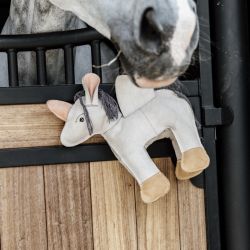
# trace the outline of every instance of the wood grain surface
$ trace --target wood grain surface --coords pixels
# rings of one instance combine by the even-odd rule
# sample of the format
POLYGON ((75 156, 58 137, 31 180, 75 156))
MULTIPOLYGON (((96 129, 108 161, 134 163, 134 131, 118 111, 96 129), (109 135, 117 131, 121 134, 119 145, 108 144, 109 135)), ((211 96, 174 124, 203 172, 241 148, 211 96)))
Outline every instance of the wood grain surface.
POLYGON ((90 188, 89 163, 83 164, 47 166, 44 169, 46 205, 47 230, 48 234, 48 249, 93 249, 92 226, 92 218, 91 199, 90 188))
MULTIPOLYGON (((63 127, 64 123, 53 115, 47 108, 45 104, 39 104, 37 105, 12 105, 0 106, 0 112, 1 116, 0 123, 0 148, 17 148, 28 147, 49 146, 60 145, 60 134, 63 127)), ((100 136, 95 136, 85 143, 99 143, 105 140, 100 136)))
POLYGON ((182 182, 176 181, 173 164, 170 159, 156 159, 155 162, 171 181, 171 189, 167 196, 152 204, 148 205, 143 204, 140 198, 139 188, 135 181, 117 161, 93 163, 3 169, 0 170, 0 250, 32 250, 49 249, 53 250, 70 249, 120 250, 206 250, 206 238, 204 196, 204 191, 195 187, 188 181, 182 182))
POLYGON ((112 162, 100 163, 90 163, 91 181, 92 211, 93 209, 93 227, 94 243, 95 249, 102 250, 108 249, 117 250, 115 249, 124 250, 136 250, 137 248, 135 203, 134 186, 134 180, 120 164, 116 161, 112 162))
POLYGON ((25 250, 35 250, 33 249, 42 250, 47 249, 46 211, 45 206, 43 167, 24 167, 26 168, 4 169, 0 169, 0 228, 1 250, 14 250, 18 249, 25 250))
POLYGON ((179 215, 178 206, 178 192, 176 179, 174 175, 174 169, 171 163, 170 159, 158 159, 154 161, 159 168, 168 178, 170 180, 171 186, 170 192, 167 195, 156 202, 150 205, 146 205, 142 202, 140 197, 138 184, 136 187, 136 202, 138 240, 138 250, 149 250, 154 249, 156 250, 167 249, 171 250, 180 249, 179 215))
POLYGON ((186 250, 191 250, 196 249, 203 250, 207 249, 206 239, 205 216, 204 193, 204 191, 195 187, 188 181, 183 181, 178 183, 178 201, 179 207, 180 225, 179 223, 181 235, 180 235, 181 249, 186 250))

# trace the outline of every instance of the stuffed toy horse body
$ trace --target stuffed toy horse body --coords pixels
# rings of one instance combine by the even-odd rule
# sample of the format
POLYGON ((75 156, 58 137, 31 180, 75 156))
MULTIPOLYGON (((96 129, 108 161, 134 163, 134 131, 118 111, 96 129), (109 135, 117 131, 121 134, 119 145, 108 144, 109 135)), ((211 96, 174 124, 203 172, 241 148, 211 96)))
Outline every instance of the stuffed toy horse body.
MULTIPOLYGON (((202 145, 198 134, 192 109, 188 103, 183 99, 178 97, 173 91, 165 89, 158 90, 154 90, 154 95, 147 103, 130 114, 123 116, 120 111, 118 105, 112 97, 98 88, 100 80, 95 74, 88 74, 83 79, 85 95, 80 95, 73 105, 65 102, 54 100, 47 101, 48 108, 57 116, 66 122, 61 134, 61 140, 62 144, 68 147, 72 147, 82 143, 95 134, 101 134, 105 139, 118 159, 134 177, 140 186, 142 200, 146 203, 150 203, 158 199, 167 193, 170 188, 170 184, 168 180, 159 170, 147 153, 146 148, 155 141, 162 138, 171 138, 175 149, 178 161, 176 170, 176 174, 179 179, 188 179, 198 174, 209 165, 209 159, 202 145)), ((125 81, 130 81, 126 76, 121 76, 117 78, 117 86, 125 81)))

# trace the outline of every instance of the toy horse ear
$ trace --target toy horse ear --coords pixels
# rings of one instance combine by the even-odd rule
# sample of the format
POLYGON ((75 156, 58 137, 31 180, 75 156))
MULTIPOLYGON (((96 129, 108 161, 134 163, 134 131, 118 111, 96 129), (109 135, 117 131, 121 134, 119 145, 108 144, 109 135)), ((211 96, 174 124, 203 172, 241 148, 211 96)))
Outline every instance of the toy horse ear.
POLYGON ((82 82, 85 92, 85 104, 88 105, 98 105, 98 90, 100 82, 101 81, 99 76, 93 73, 88 73, 90 74, 87 74, 83 77, 82 82))
POLYGON ((56 116, 60 119, 64 121, 66 121, 70 110, 72 106, 72 104, 63 101, 55 100, 50 100, 48 101, 47 102, 47 106, 50 111, 56 116))

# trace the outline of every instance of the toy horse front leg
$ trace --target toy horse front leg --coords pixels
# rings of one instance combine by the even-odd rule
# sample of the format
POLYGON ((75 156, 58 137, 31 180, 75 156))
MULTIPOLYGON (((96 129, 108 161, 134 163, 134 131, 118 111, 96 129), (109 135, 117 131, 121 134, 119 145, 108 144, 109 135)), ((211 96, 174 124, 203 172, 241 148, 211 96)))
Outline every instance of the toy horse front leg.
POLYGON ((204 169, 208 167, 210 161, 208 156, 202 144, 201 143, 195 122, 194 115, 192 110, 190 106, 185 102, 181 111, 186 113, 184 114, 179 114, 174 127, 172 130, 174 137, 172 140, 175 151, 179 151, 181 156, 177 163, 176 170, 176 174, 177 178, 183 180, 191 178, 201 173, 204 169))
POLYGON ((138 148, 139 147, 134 148, 128 152, 124 148, 120 149, 116 147, 116 149, 112 148, 112 152, 113 151, 117 158, 124 166, 128 171, 136 180, 140 187, 140 191, 143 202, 147 203, 151 203, 157 200, 166 194, 170 189, 170 182, 163 173, 161 173, 148 154, 144 147, 138 148))

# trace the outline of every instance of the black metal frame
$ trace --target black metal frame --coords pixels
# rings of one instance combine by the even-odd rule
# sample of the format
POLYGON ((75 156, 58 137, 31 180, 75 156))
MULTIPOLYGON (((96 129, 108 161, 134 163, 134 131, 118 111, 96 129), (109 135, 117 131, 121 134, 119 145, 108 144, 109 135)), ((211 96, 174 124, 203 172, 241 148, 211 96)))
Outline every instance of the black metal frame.
POLYGON ((241 250, 246 250, 250 248, 250 186, 249 178, 250 174, 249 167, 250 158, 249 145, 249 91, 249 25, 248 21, 249 15, 249 1, 245 0, 223 0, 218 4, 213 1, 210 2, 212 13, 212 33, 213 39, 216 45, 213 49, 214 57, 213 59, 214 79, 216 89, 215 96, 216 104, 224 108, 229 107, 233 112, 235 117, 233 123, 229 126, 218 128, 217 133, 217 153, 219 165, 219 188, 221 211, 222 239, 223 249, 230 250, 240 249, 241 250))
MULTIPOLYGON (((62 146, 42 147, 27 148, 9 149, 0 149, 0 162, 1 168, 8 168, 13 166, 18 167, 27 166, 59 164, 71 163, 88 162, 107 161, 116 160, 116 158, 112 152, 107 144, 101 143, 103 144, 90 144, 82 145, 72 148, 66 148, 62 146), (20 164, 17 166, 16 164, 20 164)), ((169 140, 161 140, 152 145, 148 149, 150 156, 154 158, 166 156, 174 156, 174 152, 171 144, 169 140)))
MULTIPOLYGON (((73 95, 82 87, 79 85, 74 85, 73 54, 73 47, 80 45, 90 44, 91 48, 93 64, 100 65, 101 60, 100 51, 100 41, 106 39, 90 27, 83 30, 26 35, 0 36, 0 51, 5 51, 8 55, 10 88, 0 88, 0 105, 13 104, 27 104, 44 103, 49 99, 59 99, 67 101, 72 101, 73 95), (65 55, 65 65, 66 85, 48 86, 46 80, 45 50, 59 48, 64 49, 65 55), (20 51, 35 51, 37 56, 37 78, 39 86, 23 87, 18 87, 17 53, 20 51)), ((183 82, 188 91, 188 95, 193 105, 197 117, 201 120, 202 127, 201 136, 202 134, 204 144, 210 156, 211 162, 211 166, 206 170, 204 175, 194 179, 193 181, 197 186, 205 188, 207 239, 209 250, 221 250, 221 244, 220 219, 219 206, 216 150, 215 139, 216 141, 216 126, 231 123, 233 119, 232 114, 228 108, 214 108, 214 101, 211 56, 209 53, 211 50, 209 42, 204 43, 203 39, 199 42, 206 51, 206 56, 211 59, 200 62, 200 80, 186 81, 183 82)), ((16 149, 0 149, 0 167, 4 167, 57 164, 62 163, 66 163, 113 160, 116 159, 106 144, 92 144, 90 145, 81 145, 77 147, 68 149, 59 146, 55 147, 22 148, 16 149)), ((168 140, 164 140, 156 143, 149 148, 150 156, 155 157, 174 156, 173 148, 168 140)), ((198 10, 199 16, 207 20, 206 26, 202 25, 200 29, 210 37, 209 12, 208 0, 204 0, 198 1, 198 10)), ((110 84, 102 84, 101 87, 106 91, 114 95, 110 84)), ((101 69, 92 68, 94 72, 101 76, 101 69)), ((199 52, 202 57, 203 52, 201 49, 199 52)))
MULTIPOLYGON (((203 127, 203 131, 204 145, 209 154, 211 163, 209 168, 205 172, 204 180, 205 186, 205 202, 206 216, 207 239, 208 249, 213 250, 221 250, 220 214, 219 206, 218 187, 217 164, 215 143, 216 137, 216 125, 223 125, 221 124, 216 124, 216 119, 214 121, 215 124, 212 127, 210 122, 203 127)), ((200 50, 200 54, 201 58, 206 58, 206 60, 200 60, 200 88, 201 104, 203 111, 203 117, 206 121, 205 115, 207 112, 207 110, 216 110, 214 106, 213 88, 212 69, 210 40, 207 41, 200 39, 200 45, 203 49, 200 50)), ((206 25, 200 25, 201 32, 201 36, 205 33, 210 39, 210 14, 209 1, 204 1, 202 0, 197 3, 198 10, 201 21, 206 19, 206 25)), ((210 118, 215 118, 214 113, 210 114, 210 118)))
MULTIPOLYGON (((101 60, 100 53, 100 41, 105 40, 103 36, 90 27, 82 30, 75 30, 64 32, 54 32, 38 34, 20 35, 1 35, 0 44, 0 52, 6 52, 8 57, 9 83, 10 87, 16 87, 19 85, 18 72, 17 53, 21 51, 35 51, 37 60, 36 62, 37 68, 37 81, 38 85, 42 86, 47 84, 46 67, 46 61, 45 56, 46 50, 55 49, 64 49, 65 75, 66 77, 65 82, 67 84, 75 84, 74 72, 73 49, 76 46, 89 44, 91 46, 92 58, 92 63, 95 64, 100 65, 101 60)), ((100 69, 93 69, 93 71, 101 76, 101 73, 100 69)))
MULTIPOLYGON (((39 104, 46 103, 47 100, 52 99, 57 99, 66 101, 71 102, 73 101, 73 97, 75 93, 82 89, 82 85, 78 84, 68 85, 44 86, 32 86, 18 87, 4 88, 0 88, 0 105, 23 104, 39 104)), ((185 85, 188 90, 188 97, 197 97, 199 94, 199 81, 198 80, 194 81, 185 81, 185 85)), ((102 89, 110 94, 115 97, 114 89, 112 84, 101 84, 102 89)))

